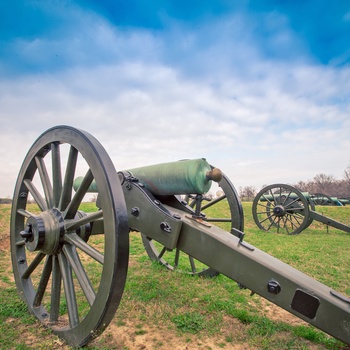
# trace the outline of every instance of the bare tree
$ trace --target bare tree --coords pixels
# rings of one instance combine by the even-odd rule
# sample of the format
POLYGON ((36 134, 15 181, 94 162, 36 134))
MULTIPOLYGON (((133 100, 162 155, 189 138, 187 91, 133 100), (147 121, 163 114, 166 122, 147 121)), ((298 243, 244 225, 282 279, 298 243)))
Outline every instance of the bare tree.
POLYGON ((350 197, 350 163, 346 169, 345 168, 344 175, 344 180, 343 189, 342 187, 344 194, 345 192, 344 198, 346 197, 350 197))
POLYGON ((350 163, 348 166, 344 171, 344 176, 345 180, 349 182, 350 185, 350 163))
POLYGON ((314 177, 315 191, 316 192, 322 193, 328 195, 332 195, 331 191, 332 191, 333 188, 332 188, 335 181, 335 179, 333 175, 319 174, 314 177))
POLYGON ((293 186, 299 190, 299 191, 304 192, 310 192, 310 182, 299 181, 296 185, 293 186))
POLYGON ((257 193, 256 188, 253 186, 247 186, 243 188, 241 186, 239 189, 239 193, 241 200, 244 200, 249 201, 253 200, 257 193))

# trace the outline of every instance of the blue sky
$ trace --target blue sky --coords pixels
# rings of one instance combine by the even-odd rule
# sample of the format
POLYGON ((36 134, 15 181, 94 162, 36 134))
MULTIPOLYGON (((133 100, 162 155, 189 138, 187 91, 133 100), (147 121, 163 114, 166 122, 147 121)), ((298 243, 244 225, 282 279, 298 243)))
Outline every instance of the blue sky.
POLYGON ((182 1, 101 1, 16 0, 0 3, 0 135, 2 142, 0 159, 3 166, 0 170, 0 197, 10 196, 21 164, 30 146, 43 131, 55 125, 67 124, 89 131, 104 145, 118 170, 144 165, 187 158, 203 157, 226 173, 237 188, 251 185, 257 188, 277 182, 294 184, 300 180, 307 181, 322 173, 341 179, 344 171, 350 164, 350 3, 346 0, 332 1, 182 1))

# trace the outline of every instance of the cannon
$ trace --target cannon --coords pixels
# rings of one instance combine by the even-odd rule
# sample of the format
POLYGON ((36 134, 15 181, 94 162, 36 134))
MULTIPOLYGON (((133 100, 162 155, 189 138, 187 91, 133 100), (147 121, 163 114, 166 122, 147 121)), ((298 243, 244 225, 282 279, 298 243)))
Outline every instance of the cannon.
POLYGON ((299 234, 311 224, 314 220, 333 227, 350 233, 350 227, 344 224, 323 215, 315 211, 315 205, 321 205, 325 200, 329 203, 334 203, 331 198, 318 196, 318 201, 311 195, 307 192, 301 192, 292 186, 284 184, 273 184, 262 189, 256 196, 253 201, 252 210, 253 217, 256 224, 261 230, 268 231, 274 233, 299 234))
POLYGON ((339 199, 336 197, 331 197, 325 194, 321 193, 314 193, 316 194, 312 195, 312 199, 315 204, 315 205, 328 206, 342 206, 346 204, 346 200, 339 199))
POLYGON ((244 240, 242 208, 233 185, 223 173, 202 159, 182 161, 117 172, 111 160, 102 145, 88 132, 68 126, 56 126, 42 133, 28 151, 21 168, 15 185, 11 215, 10 233, 12 266, 17 289, 21 297, 38 320, 70 345, 76 347, 83 346, 99 335, 110 323, 121 302, 127 275, 129 252, 129 230, 141 232, 148 255, 173 270, 180 269, 180 252, 189 258, 189 273, 209 275, 222 273, 242 286, 263 297, 347 344, 350 344, 350 299, 277 259, 249 244, 244 240), (205 201, 206 192, 212 183, 220 185, 225 195, 209 202, 205 201), (205 209, 220 202, 227 202, 227 213, 214 217, 205 214, 205 209), (96 211, 84 212, 84 201, 92 190, 98 193, 96 211), (180 195, 188 195, 189 201, 181 201, 180 195), (173 252, 172 258, 165 258, 168 252, 173 252), (28 202, 35 202, 36 206, 29 206, 28 202), (195 267, 196 262, 202 264, 200 268, 195 267), (228 225, 226 230, 220 225, 228 225))
POLYGON ((350 199, 348 198, 340 198, 338 199, 341 204, 341 206, 349 205, 350 203, 350 199))
MULTIPOLYGON (((155 196, 158 201, 179 209, 187 211, 190 218, 195 215, 197 221, 201 220, 202 224, 216 223, 225 225, 228 232, 233 228, 243 231, 244 222, 243 209, 235 188, 225 174, 207 163, 205 159, 195 159, 148 166, 119 172, 120 178, 136 179, 143 186, 150 191, 149 197, 155 196), (208 200, 203 194, 209 190, 213 178, 220 187, 223 193, 214 200, 208 200), (226 212, 219 217, 213 217, 206 214, 208 210, 217 204, 221 204, 221 210, 226 212)), ((218 275, 218 271, 200 262, 193 257, 183 253, 177 246, 172 250, 173 244, 163 244, 164 236, 162 232, 159 238, 147 236, 141 232, 141 236, 144 247, 151 260, 159 263, 168 269, 202 277, 213 277, 218 275)), ((73 183, 73 188, 77 190, 81 184, 84 177, 76 177, 73 183)), ((94 180, 89 187, 86 193, 99 193, 94 180)), ((139 207, 129 208, 133 216, 139 216, 139 207)), ((99 199, 96 204, 99 206, 99 199)))

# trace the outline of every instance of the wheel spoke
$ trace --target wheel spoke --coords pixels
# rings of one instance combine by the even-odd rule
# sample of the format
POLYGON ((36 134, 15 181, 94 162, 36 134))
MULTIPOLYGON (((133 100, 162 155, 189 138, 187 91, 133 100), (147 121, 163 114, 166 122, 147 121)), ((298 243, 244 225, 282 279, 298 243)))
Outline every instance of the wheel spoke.
POLYGON ((80 237, 75 233, 69 233, 64 236, 64 240, 68 243, 72 244, 87 254, 99 263, 104 264, 104 256, 98 251, 87 243, 80 237))
POLYGON ((60 145, 58 142, 54 142, 51 146, 52 154, 52 168, 53 190, 53 203, 55 207, 58 207, 59 205, 60 196, 62 191, 62 179, 61 164, 60 149, 60 145))
POLYGON ((262 220, 259 220, 260 224, 264 223, 267 219, 268 220, 271 222, 271 220, 276 216, 272 214, 273 215, 268 215, 270 214, 266 211, 267 212, 260 212, 257 214, 266 214, 267 217, 262 220))
POLYGON ((58 321, 59 313, 60 302, 61 292, 62 279, 60 269, 59 263, 57 255, 53 255, 52 267, 52 271, 51 292, 51 299, 50 320, 51 322, 55 322, 58 321))
POLYGON ((89 169, 83 179, 80 185, 71 201, 67 207, 64 214, 64 218, 67 219, 73 219, 83 199, 83 198, 87 192, 89 187, 91 184, 94 178, 90 168, 89 169))
POLYGON ((101 210, 98 211, 93 213, 90 213, 83 217, 77 220, 73 220, 72 222, 68 222, 66 225, 66 230, 74 230, 81 226, 86 225, 84 224, 90 223, 102 218, 103 216, 103 211, 101 210))
MULTIPOLYGON (((262 198, 264 198, 269 204, 274 206, 276 204, 274 200, 274 196, 272 192, 270 196, 272 196, 273 200, 271 201, 264 193, 261 197, 262 198)), ((261 203, 260 205, 262 205, 261 203)))
POLYGON ((258 212, 256 213, 260 215, 266 215, 264 214, 269 215, 271 211, 269 208, 265 207, 266 210, 258 212))
POLYGON ((31 180, 25 179, 23 182, 33 197, 36 203, 42 211, 44 211, 48 209, 48 208, 47 204, 45 200, 41 195, 31 180))
MULTIPOLYGON (((194 208, 196 205, 196 201, 194 198, 191 202, 189 201, 188 204, 191 208, 194 208)), ((189 200, 192 198, 190 197, 189 197, 189 200)))
MULTIPOLYGON (((289 214, 286 216, 286 220, 288 220, 291 224, 292 227, 299 227, 301 224, 299 220, 299 216, 298 218, 297 214, 289 214), (295 222, 296 220, 297 225, 293 222, 293 218, 295 222)), ((303 220, 303 217, 300 217, 301 220, 303 220)))
POLYGON ((295 215, 294 214, 301 211, 304 207, 302 206, 294 208, 288 208, 288 213, 294 213, 291 215, 295 215))
POLYGON ((44 161, 43 157, 37 156, 35 159, 36 163, 39 173, 45 196, 48 208, 52 208, 53 206, 53 192, 52 185, 50 181, 49 177, 44 161))
POLYGON ((166 247, 164 245, 161 251, 157 257, 159 258, 157 259, 161 259, 166 251, 166 247))
POLYGON ((45 253, 39 252, 24 272, 21 277, 22 279, 26 279, 29 278, 33 271, 37 268, 40 263, 45 257, 47 255, 43 254, 45 253))
POLYGON ((269 192, 271 197, 272 195, 273 202, 270 204, 278 205, 276 195, 275 197, 274 191, 273 193, 271 189, 269 192))
POLYGON ((41 305, 43 296, 44 296, 49 279, 51 275, 52 269, 52 256, 48 255, 46 258, 45 264, 43 269, 38 287, 35 295, 34 300, 33 306, 36 307, 41 305))
POLYGON ((192 256, 189 255, 189 259, 192 273, 194 274, 198 271, 196 269, 195 262, 192 256))
POLYGON ((272 205, 274 208, 274 203, 272 203, 268 200, 266 198, 267 197, 263 196, 259 199, 261 200, 261 198, 264 198, 266 199, 268 203, 269 204, 266 204, 258 202, 257 205, 257 206, 262 207, 267 210, 268 207, 269 209, 272 205))
POLYGON ((68 157, 67 165, 64 182, 60 199, 59 204, 59 209, 64 211, 71 200, 73 184, 77 162, 78 153, 77 149, 72 146, 71 145, 68 157))
POLYGON ((288 219, 284 218, 279 218, 278 220, 277 233, 279 233, 279 230, 281 226, 280 223, 281 222, 283 223, 283 227, 282 228, 286 230, 289 235, 289 232, 286 221, 288 219))
POLYGON ((205 205, 200 208, 203 210, 204 210, 210 207, 215 204, 219 203, 221 201, 226 198, 226 195, 223 195, 211 201, 205 205))
POLYGON ((24 209, 19 209, 18 208, 17 213, 27 218, 31 217, 29 216, 34 216, 34 214, 24 209))
POLYGON ((175 254, 174 265, 174 269, 177 269, 179 262, 180 253, 180 249, 176 248, 175 254))
MULTIPOLYGON (((295 209, 297 208, 290 208, 290 209, 288 208, 297 202, 299 202, 299 198, 297 198, 292 201, 286 204, 288 205, 285 205, 285 208, 289 210, 295 209)), ((299 207, 298 209, 300 209, 299 207)))
MULTIPOLYGON (((272 222, 270 219, 271 223, 266 230, 269 231, 272 226, 276 225, 276 221, 277 217, 273 215, 269 217, 270 218, 268 219, 273 218, 272 222)), ((279 228, 279 225, 278 226, 279 228)))
MULTIPOLYGON (((285 197, 282 204, 282 201, 280 204, 284 206, 285 206, 285 203, 287 203, 290 196, 292 192, 293 191, 289 191, 288 195, 286 196, 285 197)), ((280 198, 282 198, 281 188, 280 191, 280 198)))
POLYGON ((92 305, 95 299, 96 295, 91 283, 89 277, 88 277, 77 252, 75 246, 67 244, 63 246, 63 251, 73 269, 74 272, 77 278, 83 292, 90 306, 92 305))
POLYGON ((63 283, 68 312, 69 322, 70 327, 73 328, 79 323, 79 318, 76 298, 71 267, 66 257, 62 252, 58 256, 63 283))

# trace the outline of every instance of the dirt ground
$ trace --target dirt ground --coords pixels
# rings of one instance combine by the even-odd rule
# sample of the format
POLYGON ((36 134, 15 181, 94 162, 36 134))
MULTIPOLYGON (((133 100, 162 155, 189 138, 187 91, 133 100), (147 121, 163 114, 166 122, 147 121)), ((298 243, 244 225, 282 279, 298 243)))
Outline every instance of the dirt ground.
MULTIPOLYGON (((247 326, 243 324, 235 318, 224 316, 223 321, 225 325, 223 333, 217 336, 201 336, 188 334, 182 335, 169 329, 165 324, 161 327, 147 326, 143 325, 141 329, 134 323, 127 320, 123 326, 118 325, 114 322, 108 327, 103 336, 103 344, 111 349, 137 349, 152 350, 156 349, 167 350, 198 350, 202 349, 215 350, 223 349, 228 350, 257 350, 261 348, 248 343, 244 340, 247 326), (227 342, 228 337, 232 338, 232 342, 227 342)), ((261 301, 261 312, 272 320, 281 321, 294 325, 299 325, 303 323, 300 319, 290 314, 286 311, 263 299, 261 301)), ((308 349, 313 350, 320 349, 319 346, 309 343, 308 349)), ((98 339, 90 345, 98 345, 98 339)), ((277 336, 283 339, 283 332, 277 336)))

